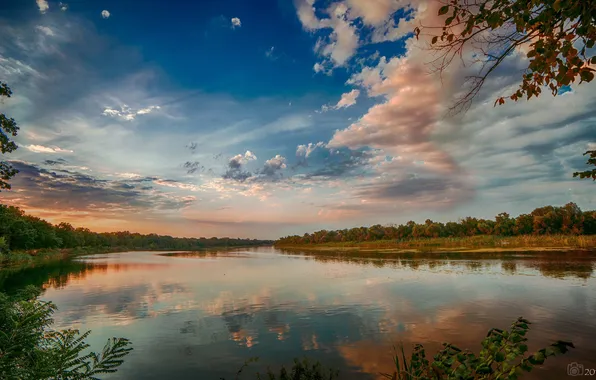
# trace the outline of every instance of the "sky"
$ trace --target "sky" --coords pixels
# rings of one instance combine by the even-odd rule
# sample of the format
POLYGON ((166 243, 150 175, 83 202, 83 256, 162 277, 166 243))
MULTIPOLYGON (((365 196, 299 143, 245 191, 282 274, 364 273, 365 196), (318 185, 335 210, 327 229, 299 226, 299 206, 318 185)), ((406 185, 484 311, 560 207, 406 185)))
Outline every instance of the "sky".
POLYGON ((0 79, 12 88, 14 95, 0 103, 0 111, 18 122, 21 130, 15 139, 20 148, 6 157, 21 172, 12 180, 13 190, 0 193, 0 200, 54 223, 65 222, 99 231, 129 231, 191 237, 212 236, 271 238, 314 231, 431 219, 444 222, 468 216, 491 218, 503 211, 517 216, 537 207, 575 202, 583 209, 596 209, 593 182, 571 178, 574 171, 587 169, 583 152, 596 146, 596 92, 591 84, 574 85, 559 97, 548 95, 494 107, 494 100, 515 90, 527 61, 523 50, 513 52, 489 80, 468 111, 454 115, 447 112, 475 65, 453 65, 440 76, 431 67, 432 56, 424 36, 418 40, 411 34, 416 25, 441 25, 435 0, 263 0, 163 1, 103 0, 93 1, 7 0, 0 2, 0 79))

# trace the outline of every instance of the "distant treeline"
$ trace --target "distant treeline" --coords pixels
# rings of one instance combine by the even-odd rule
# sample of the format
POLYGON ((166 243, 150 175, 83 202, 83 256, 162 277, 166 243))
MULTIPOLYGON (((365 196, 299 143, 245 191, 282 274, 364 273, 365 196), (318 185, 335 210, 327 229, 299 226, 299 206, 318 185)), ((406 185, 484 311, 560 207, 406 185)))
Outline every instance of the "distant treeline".
POLYGON ((162 236, 155 234, 143 234, 127 232, 95 233, 86 228, 75 228, 67 223, 61 223, 57 225, 53 225, 39 218, 27 215, 18 208, 10 206, 0 205, 0 252, 8 250, 28 250, 54 248, 103 247, 138 249, 190 250, 213 247, 254 246, 273 243, 270 241, 250 239, 218 238, 176 238, 169 236, 162 236))
POLYGON ((524 235, 548 235, 552 234, 575 235, 591 235, 596 234, 596 211, 582 211, 575 203, 569 203, 562 207, 547 206, 536 209, 529 214, 522 214, 515 218, 506 213, 502 213, 496 216, 495 220, 480 219, 472 217, 467 217, 457 222, 440 223, 427 219, 423 225, 410 221, 404 225, 392 225, 386 226, 378 225, 331 231, 323 230, 301 236, 296 235, 284 237, 276 241, 275 245, 293 245, 338 242, 360 242, 382 240, 399 240, 446 237, 462 237, 480 235, 515 236, 524 235))

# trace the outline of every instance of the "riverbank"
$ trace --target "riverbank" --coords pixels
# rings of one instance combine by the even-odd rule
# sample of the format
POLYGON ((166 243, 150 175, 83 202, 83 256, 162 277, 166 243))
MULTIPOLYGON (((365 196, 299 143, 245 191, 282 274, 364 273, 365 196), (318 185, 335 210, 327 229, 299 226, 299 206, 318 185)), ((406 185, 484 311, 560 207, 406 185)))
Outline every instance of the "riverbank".
POLYGON ((190 250, 168 249, 154 249, 121 247, 85 247, 54 249, 43 249, 23 251, 12 251, 6 254, 0 254, 0 270, 31 266, 33 265, 85 255, 100 254, 120 252, 136 251, 159 252, 191 252, 217 250, 223 250, 255 247, 251 245, 252 246, 210 247, 199 248, 190 250))
POLYGON ((0 255, 0 270, 17 267, 21 267, 58 260, 62 260, 68 257, 74 257, 84 255, 108 253, 122 251, 119 249, 104 247, 77 247, 79 248, 57 249, 43 249, 23 251, 13 251, 0 255))
POLYGON ((362 242, 340 242, 318 243, 295 245, 275 244, 276 248, 295 250, 318 251, 342 251, 386 253, 431 253, 435 252, 478 253, 501 252, 547 251, 596 250, 596 235, 582 235, 578 236, 560 235, 530 235, 505 237, 486 235, 468 237, 446 238, 431 238, 404 240, 385 240, 362 242))

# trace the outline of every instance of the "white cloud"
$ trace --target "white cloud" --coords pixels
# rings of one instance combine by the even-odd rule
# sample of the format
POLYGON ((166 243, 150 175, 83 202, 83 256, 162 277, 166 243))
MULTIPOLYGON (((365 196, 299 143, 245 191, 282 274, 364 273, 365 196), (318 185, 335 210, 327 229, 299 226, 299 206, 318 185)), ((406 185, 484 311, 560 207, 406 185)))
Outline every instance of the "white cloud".
POLYGON ((286 168, 286 158, 278 154, 276 156, 266 161, 264 165, 262 173, 268 176, 272 176, 276 174, 277 172, 278 171, 286 168))
POLYGON ((306 30, 312 31, 321 28, 321 22, 315 14, 314 0, 302 0, 297 2, 297 12, 299 19, 306 30))
POLYGON ((257 158, 255 154, 250 151, 246 151, 245 154, 245 159, 250 160, 256 160, 257 158))
POLYGON ((62 149, 58 147, 48 147, 40 145, 29 145, 25 147, 31 151, 37 153, 52 153, 50 154, 59 153, 73 153, 73 151, 72 150, 62 149))
MULTIPOLYGON (((322 29, 331 28, 331 32, 327 38, 320 38, 315 46, 315 52, 320 55, 329 59, 334 67, 344 66, 355 53, 359 45, 359 36, 356 28, 348 16, 348 8, 343 2, 333 3, 323 12, 330 18, 318 19, 315 13, 314 4, 314 0, 300 0, 297 4, 297 10, 298 16, 303 26, 307 30, 312 31, 322 29)), ((312 68, 317 72, 321 72, 322 67, 316 65, 312 68)))
POLYGON ((125 172, 123 173, 115 173, 114 175, 119 177, 129 179, 140 178, 141 176, 140 174, 134 173, 125 172))
MULTIPOLYGON (((347 83, 359 86, 366 90, 368 95, 382 97, 384 101, 370 108, 366 114, 346 129, 337 131, 329 143, 329 147, 337 148, 342 146, 354 149, 365 147, 383 149, 390 155, 406 157, 409 162, 425 161, 425 168, 449 172, 456 169, 457 165, 449 154, 433 141, 433 135, 436 131, 444 108, 444 101, 452 98, 452 83, 446 82, 442 85, 441 80, 435 75, 429 75, 425 63, 429 61, 428 52, 420 48, 416 39, 410 38, 406 43, 406 53, 402 56, 397 56, 388 60, 383 56, 375 67, 363 67, 360 72, 353 75, 347 83)), ((441 21, 436 19, 440 4, 432 4, 416 15, 429 26, 441 21)))
POLYGON ((61 11, 66 11, 68 8, 68 4, 60 2, 59 5, 61 11))
POLYGON ((14 81, 21 76, 28 77, 32 76, 41 78, 42 74, 29 65, 13 58, 4 58, 0 53, 0 72, 1 76, 10 79, 10 81, 14 81))
POLYGON ((241 27, 241 20, 239 18, 235 17, 231 19, 231 24, 233 29, 234 28, 241 27))
POLYGON ((106 19, 110 17, 111 15, 111 13, 107 10, 103 10, 101 13, 102 18, 106 19))
POLYGON ((191 184, 179 182, 162 180, 160 179, 159 179, 152 181, 156 184, 163 186, 172 188, 176 188, 184 190, 188 190, 190 191, 197 192, 202 190, 199 186, 191 184))
POLYGON ((333 106, 325 105, 321 106, 321 112, 325 112, 334 109, 336 110, 342 108, 347 108, 355 104, 356 104, 356 100, 360 94, 360 90, 354 89, 351 91, 343 94, 337 104, 333 106))
POLYGON ((296 156, 301 157, 305 157, 305 158, 309 157, 314 150, 320 147, 326 147, 325 143, 321 141, 315 144, 311 143, 307 145, 298 145, 297 148, 296 152, 296 156))
MULTIPOLYGON (((315 0, 298 0, 296 4, 298 17, 306 31, 313 31, 331 29, 327 36, 319 37, 314 48, 315 52, 329 60, 333 68, 345 66, 355 54, 360 46, 387 41, 395 41, 412 32, 415 13, 411 12, 411 6, 407 0, 344 0, 331 3, 326 9, 314 9, 315 0), (402 8, 407 18, 395 20, 395 13, 402 8), (317 17, 317 11, 328 17, 322 18, 317 17), (365 27, 367 31, 361 39, 361 31, 365 27)), ((323 72, 322 67, 315 65, 314 72, 323 72)))
POLYGON ((39 26, 39 25, 35 27, 37 30, 48 36, 55 36, 55 35, 54 31, 50 28, 46 26, 39 26))
POLYGON ((135 119, 137 115, 149 114, 155 110, 159 110, 161 106, 153 105, 149 106, 145 108, 142 108, 137 110, 133 110, 128 106, 124 104, 120 108, 120 110, 114 109, 110 107, 107 107, 103 110, 102 114, 106 116, 114 117, 118 117, 124 120, 131 121, 135 119))
POLYGON ((313 65, 313 71, 316 73, 322 73, 329 76, 332 74, 333 69, 333 65, 331 64, 327 61, 324 61, 320 63, 318 62, 313 65))
POLYGON ((45 13, 46 13, 49 8, 49 4, 48 4, 47 0, 36 0, 36 3, 39 9, 40 13, 44 14, 45 13))
POLYGON ((273 60, 277 59, 278 58, 274 55, 275 47, 273 46, 271 46, 270 49, 267 50, 265 54, 266 57, 273 60))
POLYGON ((347 129, 337 131, 329 143, 330 148, 344 146, 354 149, 367 147, 384 149, 396 155, 409 156, 413 162, 423 157, 428 166, 452 170, 455 164, 448 154, 431 143, 431 135, 436 128, 441 112, 440 80, 428 75, 422 62, 413 53, 408 53, 404 58, 395 57, 386 63, 382 61, 377 69, 381 74, 373 81, 368 82, 368 93, 383 96, 385 101, 370 108, 368 112, 347 129))
POLYGON ((147 114, 156 109, 160 109, 160 107, 158 106, 148 106, 150 107, 140 109, 135 113, 138 115, 143 114, 147 114))
POLYGON ((378 26, 386 23, 389 16, 404 6, 403 2, 398 0, 346 0, 346 2, 350 8, 352 17, 356 18, 360 17, 364 24, 371 26, 378 26))
POLYGON ((230 159, 228 163, 228 165, 232 168, 238 168, 242 165, 247 163, 248 161, 252 161, 257 160, 257 159, 256 155, 252 152, 248 150, 243 154, 238 154, 230 159))
POLYGON ((353 89, 353 90, 347 93, 342 94, 341 98, 338 102, 335 107, 336 109, 349 107, 355 104, 358 97, 360 93, 360 91, 356 89, 353 89))

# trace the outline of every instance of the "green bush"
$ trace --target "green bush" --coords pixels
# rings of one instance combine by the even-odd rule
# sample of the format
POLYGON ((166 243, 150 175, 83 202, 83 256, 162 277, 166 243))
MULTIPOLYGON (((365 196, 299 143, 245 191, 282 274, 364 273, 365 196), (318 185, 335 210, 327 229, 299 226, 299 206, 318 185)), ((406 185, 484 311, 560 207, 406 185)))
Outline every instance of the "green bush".
POLYGON ((530 322, 520 317, 511 326, 510 330, 491 329, 486 337, 482 342, 482 349, 477 355, 467 350, 462 350, 448 343, 443 343, 443 349, 436 354, 432 362, 426 359, 424 346, 416 345, 410 359, 408 361, 402 348, 400 357, 397 353, 394 358, 396 369, 392 374, 383 374, 387 379, 396 380, 458 380, 463 379, 494 380, 501 379, 513 380, 517 379, 525 372, 530 372, 535 365, 542 365, 548 357, 566 353, 570 347, 574 347, 571 342, 559 341, 530 355, 527 354, 528 350, 526 334, 529 329, 530 322))
POLYGON ((93 352, 82 354, 89 346, 85 341, 91 331, 81 334, 78 330, 72 329, 57 331, 49 329, 53 323, 52 316, 56 309, 54 303, 37 300, 40 290, 31 285, 12 297, 0 293, 0 379, 40 380, 47 379, 73 380, 96 379, 98 374, 115 372, 123 362, 123 358, 132 350, 130 341, 123 338, 110 338, 100 354, 93 352))

